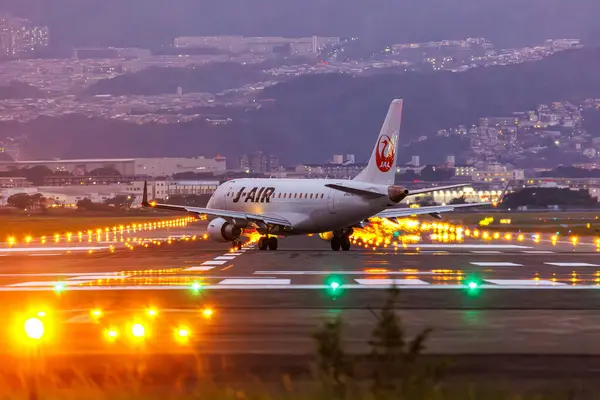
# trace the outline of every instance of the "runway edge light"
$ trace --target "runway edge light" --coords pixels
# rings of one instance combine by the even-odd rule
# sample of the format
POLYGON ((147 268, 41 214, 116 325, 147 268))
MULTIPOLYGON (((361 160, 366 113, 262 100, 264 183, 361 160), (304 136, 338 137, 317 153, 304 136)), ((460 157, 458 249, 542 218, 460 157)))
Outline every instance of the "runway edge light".
POLYGON ((327 287, 327 290, 330 295, 335 297, 341 293, 343 286, 343 280, 340 278, 336 276, 331 276, 327 278, 325 282, 327 287))

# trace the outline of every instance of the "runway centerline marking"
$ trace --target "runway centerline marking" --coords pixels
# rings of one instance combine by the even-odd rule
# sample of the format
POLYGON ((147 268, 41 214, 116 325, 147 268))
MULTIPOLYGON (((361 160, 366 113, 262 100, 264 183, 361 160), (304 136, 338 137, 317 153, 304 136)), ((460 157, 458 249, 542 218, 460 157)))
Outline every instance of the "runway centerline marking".
POLYGON ((206 261, 201 264, 204 266, 209 266, 207 265, 217 266, 225 264, 229 261, 227 260, 209 260, 211 261, 206 261))
POLYGON ((600 265, 599 264, 595 264, 578 262, 545 262, 544 264, 561 267, 599 267, 600 265))
POLYGON ((186 271, 208 271, 216 267, 212 266, 193 266, 183 270, 186 271))
POLYGON ((354 279, 358 284, 363 285, 384 285, 389 286, 394 285, 430 285, 430 283, 424 281, 419 279, 354 279))
POLYGON ((555 252, 547 250, 528 250, 524 251, 523 252, 523 253, 530 254, 554 254, 555 252))
POLYGON ((502 254, 502 252, 498 251, 490 250, 488 251, 470 251, 471 253, 476 254, 502 254))
POLYGON ((291 281, 290 279, 225 279, 217 284, 221 285, 290 285, 291 281))
POLYGON ((511 266, 516 267, 521 267, 524 265, 510 262, 470 262, 470 264, 483 267, 507 267, 511 266))
POLYGON ((337 275, 404 275, 436 275, 436 272, 426 271, 256 271, 252 274, 259 275, 337 275))
POLYGON ((219 256, 214 258, 214 260, 232 260, 236 257, 235 256, 231 256, 227 255, 228 256, 219 256))
POLYGON ((498 285, 523 286, 565 286, 566 283, 559 282, 555 282, 548 280, 529 280, 507 279, 484 279, 484 281, 492 283, 498 285))

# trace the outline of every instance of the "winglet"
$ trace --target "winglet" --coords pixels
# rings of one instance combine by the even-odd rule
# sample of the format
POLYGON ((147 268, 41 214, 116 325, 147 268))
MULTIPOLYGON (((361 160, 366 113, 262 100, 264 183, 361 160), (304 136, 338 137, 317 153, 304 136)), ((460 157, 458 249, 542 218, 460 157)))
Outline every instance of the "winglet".
POLYGON ((144 181, 143 193, 142 202, 142 207, 150 207, 150 205, 148 201, 148 192, 147 181, 144 181))

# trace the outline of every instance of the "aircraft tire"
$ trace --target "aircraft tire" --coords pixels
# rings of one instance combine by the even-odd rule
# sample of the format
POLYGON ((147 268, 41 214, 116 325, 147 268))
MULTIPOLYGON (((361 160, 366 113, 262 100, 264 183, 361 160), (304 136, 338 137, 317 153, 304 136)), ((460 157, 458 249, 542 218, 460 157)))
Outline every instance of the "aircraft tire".
POLYGON ((349 238, 350 237, 346 236, 341 239, 341 243, 340 243, 342 251, 349 251, 351 247, 351 243, 349 238))
POLYGON ((341 246, 341 239, 336 236, 334 236, 331 240, 331 249, 334 251, 339 251, 341 246))
POLYGON ((267 242, 265 238, 260 238, 258 242, 258 249, 263 251, 266 250, 267 250, 267 242))
POLYGON ((277 250, 278 246, 278 239, 274 237, 267 239, 268 241, 268 248, 273 251, 277 250))

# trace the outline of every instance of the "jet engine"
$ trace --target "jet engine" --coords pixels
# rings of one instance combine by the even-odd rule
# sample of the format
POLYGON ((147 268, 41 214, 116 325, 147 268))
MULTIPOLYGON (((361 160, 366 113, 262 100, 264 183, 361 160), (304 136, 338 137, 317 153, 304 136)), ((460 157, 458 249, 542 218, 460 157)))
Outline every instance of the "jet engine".
POLYGON ((333 236, 333 232, 329 231, 331 232, 327 232, 319 233, 319 237, 324 240, 327 241, 331 241, 334 235, 333 236))
POLYGON ((240 237, 243 231, 242 227, 238 227, 234 224, 229 222, 222 218, 214 218, 209 224, 207 229, 207 233, 211 240, 222 243, 226 242, 230 242, 240 237))
POLYGON ((388 187, 388 196, 390 200, 394 203, 398 203, 401 201, 409 195, 409 191, 405 188, 401 186, 393 185, 392 185, 388 187))

